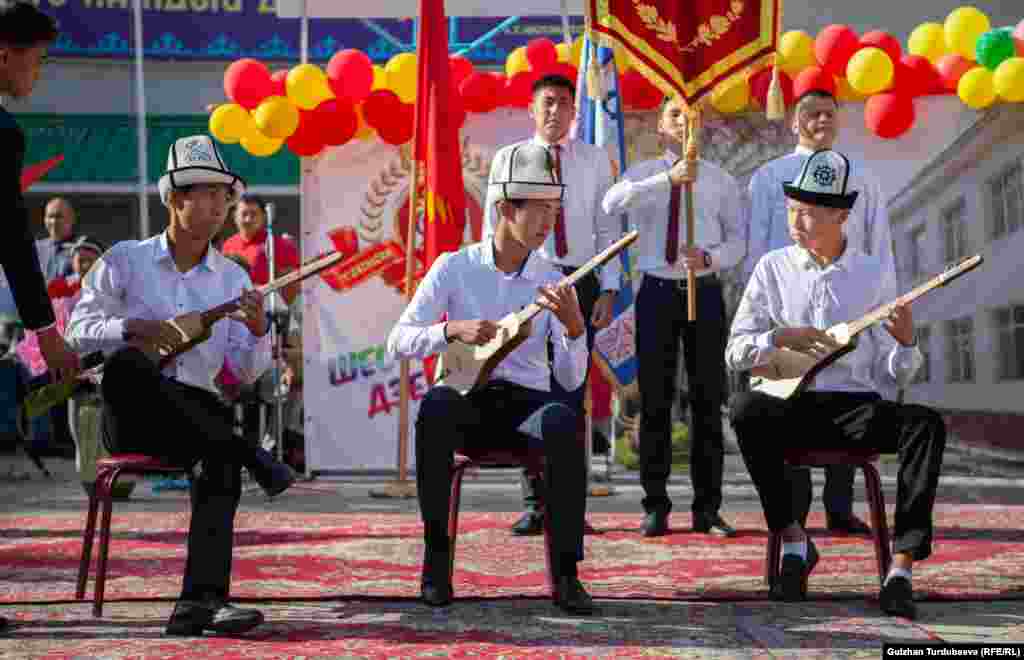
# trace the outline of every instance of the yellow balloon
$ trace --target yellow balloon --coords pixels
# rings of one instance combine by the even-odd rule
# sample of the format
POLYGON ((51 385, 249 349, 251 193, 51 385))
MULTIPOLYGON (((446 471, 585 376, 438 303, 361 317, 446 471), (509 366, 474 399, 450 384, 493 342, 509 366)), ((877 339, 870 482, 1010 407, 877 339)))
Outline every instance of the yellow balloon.
POLYGON ((579 36, 572 42, 571 51, 571 58, 570 63, 574 66, 578 68, 580 64, 581 60, 583 44, 584 40, 583 36, 579 36))
POLYGON ((911 34, 908 40, 907 49, 910 54, 925 57, 934 64, 939 59, 947 53, 944 30, 942 25, 934 22, 928 22, 918 25, 911 34))
POLYGON ((572 48, 571 44, 567 44, 563 42, 556 44, 557 60, 559 63, 566 64, 570 63, 570 59, 572 54, 572 48))
POLYGON ((298 127, 300 120, 299 110, 287 98, 280 96, 273 96, 264 100, 254 111, 253 116, 257 128, 266 137, 278 139, 285 139, 292 135, 298 127))
POLYGON ((884 91, 891 86, 894 73, 894 64, 888 55, 883 50, 873 47, 859 49, 849 60, 846 71, 848 80, 853 89, 865 95, 870 95, 884 91))
POLYGON ((1024 57, 1013 57, 1005 60, 998 66, 994 74, 994 88, 999 97, 1008 102, 1024 102, 1024 57))
POLYGON ((259 157, 265 157, 270 156, 277 152, 284 143, 284 140, 267 137, 258 131, 254 129, 242 137, 240 141, 242 148, 251 155, 259 157))
POLYGON ((978 66, 965 73, 958 82, 957 93, 960 99, 967 105, 976 110, 987 107, 995 101, 996 95, 993 72, 984 67, 978 66))
POLYGON ((287 96, 297 107, 306 110, 311 110, 325 100, 333 98, 333 93, 330 89, 326 75, 318 66, 311 64, 301 64, 292 68, 287 75, 286 82, 287 96))
POLYGON ((380 89, 386 89, 388 85, 388 81, 387 74, 383 66, 373 65, 373 83, 372 81, 371 92, 380 89))
POLYGON ((845 77, 841 77, 833 76, 836 83, 836 97, 839 101, 846 102, 859 102, 865 100, 866 96, 862 94, 853 88, 845 77))
POLYGON ((412 53, 401 53, 394 56, 386 63, 385 70, 387 74, 388 86, 399 98, 404 103, 412 103, 416 100, 417 88, 417 56, 412 53))
POLYGON ((529 70, 529 62, 526 56, 526 49, 523 45, 512 51, 507 58, 505 65, 506 74, 509 78, 520 72, 529 70))
POLYGON ((242 106, 232 103, 218 106, 211 115, 209 121, 209 128, 212 135, 219 141, 226 144, 235 144, 248 132, 253 129, 253 120, 250 114, 242 106))
POLYGON ((742 76, 738 76, 723 81, 713 88, 711 100, 712 106, 719 112, 725 114, 737 113, 743 110, 748 106, 750 99, 750 90, 748 80, 742 76))
POLYGON ((791 76, 795 76, 806 68, 817 64, 814 52, 814 40, 808 33, 798 30, 791 30, 782 35, 779 42, 778 51, 781 60, 779 68, 791 76))
POLYGON ((364 120, 362 104, 361 103, 355 106, 355 110, 358 122, 355 138, 359 140, 366 140, 372 138, 375 132, 375 130, 364 120))
POLYGON ((990 30, 991 26, 989 19, 984 13, 972 6, 963 6, 951 12, 947 17, 944 24, 944 39, 947 50, 951 53, 959 54, 972 61, 976 59, 975 49, 977 40, 980 35, 990 30))

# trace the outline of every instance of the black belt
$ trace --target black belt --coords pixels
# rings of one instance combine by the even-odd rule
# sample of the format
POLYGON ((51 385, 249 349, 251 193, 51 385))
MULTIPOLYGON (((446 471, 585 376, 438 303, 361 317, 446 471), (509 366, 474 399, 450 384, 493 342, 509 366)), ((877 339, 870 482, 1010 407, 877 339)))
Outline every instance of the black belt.
MULTIPOLYGON (((656 286, 670 286, 685 290, 688 288, 688 278, 675 279, 667 278, 662 278, 644 273, 644 284, 650 283, 656 286)), ((716 272, 711 274, 695 278, 699 289, 703 285, 720 285, 720 279, 716 272)))

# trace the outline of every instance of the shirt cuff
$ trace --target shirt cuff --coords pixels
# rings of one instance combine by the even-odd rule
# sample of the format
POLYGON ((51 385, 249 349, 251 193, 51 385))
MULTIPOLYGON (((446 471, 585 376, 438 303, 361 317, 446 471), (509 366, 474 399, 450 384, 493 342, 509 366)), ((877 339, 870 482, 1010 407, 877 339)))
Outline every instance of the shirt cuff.
POLYGON ((103 331, 103 338, 108 341, 117 342, 121 342, 125 341, 124 333, 125 331, 125 321, 122 319, 110 319, 105 325, 103 331))
POLYGON ((903 346, 897 342, 891 355, 890 362, 893 374, 906 373, 912 371, 916 371, 923 363, 923 356, 918 345, 903 346))
POLYGON ((754 366, 760 366, 766 363, 770 357, 779 348, 774 345, 775 336, 777 328, 770 331, 756 335, 754 341, 754 345, 757 350, 757 359, 754 366))
POLYGON ((587 333, 585 329, 579 336, 574 339, 569 337, 567 333, 563 335, 563 348, 569 352, 575 352, 578 350, 586 351, 587 333))
POLYGON ((430 326, 427 330, 427 336, 432 349, 429 354, 445 350, 449 343, 445 338, 445 322, 441 322, 430 326))

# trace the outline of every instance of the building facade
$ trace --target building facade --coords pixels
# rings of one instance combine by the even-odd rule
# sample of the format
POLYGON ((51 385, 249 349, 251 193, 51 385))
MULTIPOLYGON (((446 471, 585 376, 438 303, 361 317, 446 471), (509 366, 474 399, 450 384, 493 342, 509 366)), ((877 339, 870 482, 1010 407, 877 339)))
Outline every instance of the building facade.
POLYGON ((979 253, 985 260, 981 267, 913 304, 919 343, 927 359, 915 382, 904 391, 905 400, 937 407, 946 415, 953 439, 966 445, 999 454, 1024 455, 1024 259, 1024 151, 1024 107, 1004 104, 975 115, 961 133, 918 172, 907 186, 889 201, 901 289, 908 290, 963 258, 979 253))

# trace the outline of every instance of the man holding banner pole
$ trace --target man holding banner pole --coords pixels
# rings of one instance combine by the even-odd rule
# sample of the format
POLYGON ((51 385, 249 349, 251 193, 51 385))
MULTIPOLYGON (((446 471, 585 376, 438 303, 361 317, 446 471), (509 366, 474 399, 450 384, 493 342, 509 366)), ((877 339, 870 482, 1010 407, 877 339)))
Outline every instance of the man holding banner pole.
MULTIPOLYGON (((498 151, 492 164, 491 177, 494 181, 500 173, 495 169, 502 160, 502 155, 526 143, 538 145, 548 150, 551 155, 554 173, 559 182, 566 185, 567 193, 551 234, 537 251, 567 275, 617 240, 622 234, 618 218, 606 214, 601 208, 601 199, 613 181, 611 161, 603 148, 569 138, 569 133, 576 110, 576 89, 572 81, 560 75, 548 75, 535 82, 529 112, 535 124, 535 134, 530 140, 506 146, 498 151)), ((586 323, 588 355, 593 346, 595 332, 611 323, 614 300, 619 287, 619 263, 616 258, 604 266, 600 278, 592 272, 578 281, 575 286, 586 323)), ((543 497, 540 483, 528 477, 524 470, 522 478, 525 512, 511 530, 517 535, 532 535, 541 533, 543 497)), ((587 384, 573 391, 565 390, 558 381, 552 380, 553 391, 580 413, 580 420, 584 420, 584 400, 587 384)), ((499 217, 493 192, 489 190, 485 212, 484 241, 494 235, 499 217)))

